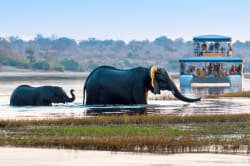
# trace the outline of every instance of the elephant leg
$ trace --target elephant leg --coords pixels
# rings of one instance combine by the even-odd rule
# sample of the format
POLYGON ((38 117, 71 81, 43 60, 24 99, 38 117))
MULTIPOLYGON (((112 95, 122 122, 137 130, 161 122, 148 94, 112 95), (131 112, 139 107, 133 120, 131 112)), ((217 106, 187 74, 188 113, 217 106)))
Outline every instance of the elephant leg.
POLYGON ((47 99, 42 98, 44 97, 39 97, 35 100, 37 101, 32 105, 43 106, 52 106, 52 102, 47 99))
POLYGON ((103 92, 105 91, 100 91, 99 98, 99 104, 113 104, 112 97, 113 96, 111 96, 107 93, 103 92))
POLYGON ((136 87, 138 88, 134 88, 132 94, 133 92, 133 99, 134 101, 132 102, 139 104, 147 104, 147 90, 143 87, 136 87))
POLYGON ((86 101, 86 105, 93 105, 100 104, 99 101, 99 95, 100 97, 99 93, 90 93, 89 91, 89 94, 87 90, 86 101))
POLYGON ((126 96, 126 94, 123 93, 119 91, 120 92, 112 93, 108 93, 104 90, 103 90, 101 91, 100 92, 99 99, 99 103, 102 104, 124 104, 128 105, 133 104, 132 99, 132 97, 131 96, 126 96), (124 97, 125 95, 126 97, 124 97))

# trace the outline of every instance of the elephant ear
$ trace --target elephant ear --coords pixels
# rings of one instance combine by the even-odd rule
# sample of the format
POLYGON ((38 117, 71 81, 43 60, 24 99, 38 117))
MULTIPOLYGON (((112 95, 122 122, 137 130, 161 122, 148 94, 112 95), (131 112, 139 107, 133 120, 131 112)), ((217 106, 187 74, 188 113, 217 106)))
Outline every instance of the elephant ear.
POLYGON ((153 93, 156 94, 160 94, 160 89, 158 81, 155 79, 155 74, 157 70, 158 69, 154 66, 153 65, 150 69, 150 72, 151 84, 153 88, 153 93))

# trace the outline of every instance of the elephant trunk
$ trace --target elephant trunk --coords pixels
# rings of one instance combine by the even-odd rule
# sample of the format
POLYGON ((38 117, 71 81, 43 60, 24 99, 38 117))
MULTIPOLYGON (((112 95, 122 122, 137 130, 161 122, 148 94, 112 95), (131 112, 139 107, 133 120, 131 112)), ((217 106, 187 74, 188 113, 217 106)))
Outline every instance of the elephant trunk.
POLYGON ((202 98, 194 98, 196 99, 186 97, 183 95, 181 93, 178 89, 173 81, 174 80, 171 80, 172 86, 172 90, 171 90, 173 95, 177 98, 183 101, 188 102, 194 102, 202 100, 200 99, 202 98))
POLYGON ((70 92, 72 96, 71 98, 67 97, 65 98, 65 102, 73 102, 75 100, 75 96, 74 91, 72 88, 70 92))

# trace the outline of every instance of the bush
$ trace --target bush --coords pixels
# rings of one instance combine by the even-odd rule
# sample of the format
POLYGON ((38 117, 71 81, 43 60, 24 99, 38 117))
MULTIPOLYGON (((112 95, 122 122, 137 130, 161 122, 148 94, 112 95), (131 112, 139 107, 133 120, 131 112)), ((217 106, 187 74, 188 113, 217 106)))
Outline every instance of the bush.
POLYGON ((134 53, 129 52, 127 55, 128 58, 134 59, 138 57, 138 55, 134 53))
POLYGON ((82 72, 86 71, 86 68, 82 65, 80 65, 80 67, 79 71, 82 72))
POLYGON ((28 61, 20 59, 16 59, 8 58, 1 62, 3 64, 1 65, 11 66, 19 68, 29 69, 31 67, 28 61))
POLYGON ((64 66, 60 64, 56 63, 55 62, 53 69, 56 71, 63 72, 64 70, 64 66))
POLYGON ((88 62, 87 67, 88 65, 88 70, 92 70, 98 67, 98 64, 91 60, 89 61, 88 62))
POLYGON ((130 68, 132 68, 138 66, 138 63, 129 61, 126 59, 125 58, 124 63, 125 67, 130 68))
POLYGON ((171 71, 172 68, 172 70, 177 69, 179 68, 179 64, 177 60, 169 60, 168 63, 168 67, 171 71))
POLYGON ((34 69, 45 70, 49 71, 47 70, 52 70, 53 69, 51 64, 45 61, 39 61, 35 63, 32 65, 33 70, 34 69))
POLYGON ((63 65, 65 70, 76 71, 80 71, 80 64, 76 61, 72 59, 65 59, 61 61, 60 64, 63 65))

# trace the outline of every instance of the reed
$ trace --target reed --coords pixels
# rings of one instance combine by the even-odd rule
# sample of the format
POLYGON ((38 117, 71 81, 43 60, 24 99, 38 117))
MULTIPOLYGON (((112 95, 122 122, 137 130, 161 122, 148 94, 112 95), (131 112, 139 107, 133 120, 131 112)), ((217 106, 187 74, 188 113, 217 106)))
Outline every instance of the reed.
POLYGON ((207 96, 207 98, 214 98, 227 97, 231 98, 232 97, 250 97, 250 91, 241 91, 239 92, 230 92, 225 94, 219 95, 215 95, 217 96, 213 95, 207 96))
POLYGON ((178 152, 210 152, 210 146, 220 146, 227 147, 224 149, 238 150, 240 146, 248 146, 250 149, 250 114, 234 114, 230 115, 202 115, 180 116, 173 115, 163 116, 158 115, 146 116, 141 115, 129 116, 104 116, 84 118, 76 118, 36 120, 0 120, 0 145, 22 146, 29 147, 54 147, 61 148, 84 149, 124 151, 168 152, 166 153, 178 152))
POLYGON ((224 122, 237 122, 250 121, 250 114, 222 114, 220 115, 187 115, 183 116, 175 115, 148 115, 150 116, 142 115, 136 115, 130 116, 126 115, 118 116, 98 116, 94 117, 72 118, 53 119, 35 120, 0 120, 0 128, 15 128, 27 126, 37 126, 62 125, 66 126, 77 125, 120 125, 125 124, 148 125, 154 125, 175 124, 180 124, 193 123, 224 122))
POLYGON ((250 146, 250 140, 234 140, 226 141, 228 140, 208 139, 198 140, 191 137, 176 138, 172 137, 123 137, 101 138, 81 138, 77 137, 55 138, 50 138, 28 137, 20 137, 12 138, 0 137, 0 145, 8 145, 17 146, 34 147, 65 148, 76 149, 99 150, 124 151, 129 151, 152 152, 165 152, 169 153, 184 152, 210 152, 210 148, 206 148, 210 146, 216 147, 221 146, 226 147, 226 151, 230 146, 232 151, 237 151, 241 145, 250 146))

